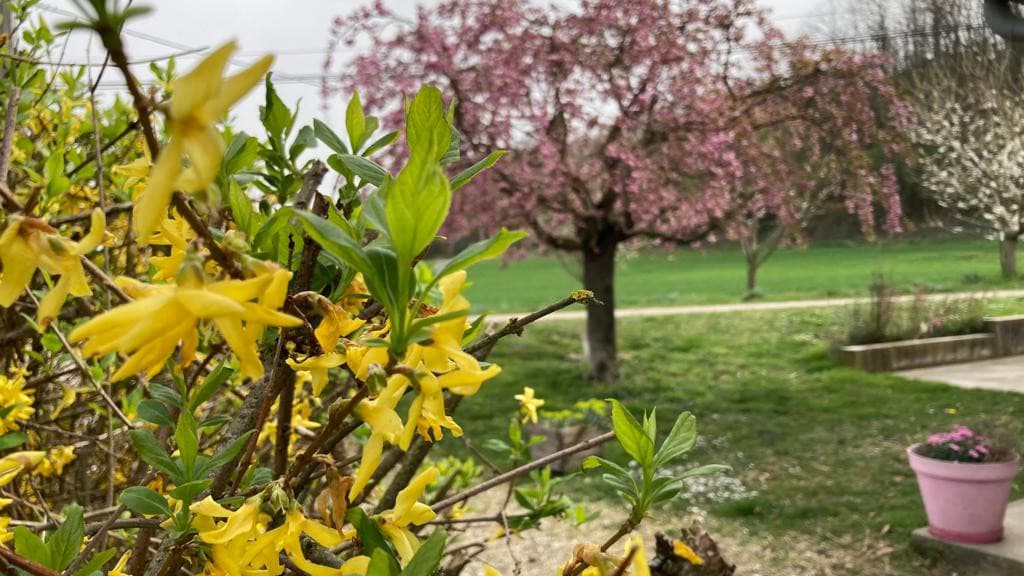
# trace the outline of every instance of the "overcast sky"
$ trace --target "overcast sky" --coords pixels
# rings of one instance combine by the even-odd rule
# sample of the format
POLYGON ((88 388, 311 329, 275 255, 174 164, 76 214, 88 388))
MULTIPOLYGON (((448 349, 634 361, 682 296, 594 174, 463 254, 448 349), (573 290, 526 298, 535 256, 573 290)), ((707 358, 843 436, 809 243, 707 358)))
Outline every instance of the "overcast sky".
MULTIPOLYGON (((269 52, 277 54, 274 70, 278 90, 284 100, 290 104, 301 98, 303 102, 302 121, 307 122, 315 115, 321 116, 318 81, 332 17, 349 12, 363 3, 355 0, 178 0, 157 2, 144 2, 155 7, 154 13, 130 22, 127 40, 128 56, 134 60, 158 57, 190 49, 213 47, 233 37, 240 45, 240 56, 233 61, 233 66, 242 65, 256 56, 269 52)), ((821 37, 842 29, 851 5, 843 0, 758 0, 772 12, 774 22, 789 34, 803 33, 821 37)), ((235 108, 236 123, 249 133, 259 133, 258 105, 262 100, 262 90, 257 89, 235 108)), ((55 22, 67 19, 66 15, 74 10, 71 0, 44 0, 41 6, 47 19, 55 22)), ((85 32, 75 32, 64 59, 73 62, 85 61, 87 56, 85 32)), ((385 4, 410 15, 418 3, 430 4, 433 0, 385 0, 385 4)), ((106 93, 121 89, 123 82, 117 73, 108 72, 101 85, 106 93)), ((179 57, 179 70, 189 68, 201 54, 179 57)), ((146 66, 140 66, 136 73, 143 78, 150 77, 146 66)), ((99 60, 101 52, 94 44, 91 59, 99 60)), ((344 108, 334 104, 332 116, 340 115, 344 108)))

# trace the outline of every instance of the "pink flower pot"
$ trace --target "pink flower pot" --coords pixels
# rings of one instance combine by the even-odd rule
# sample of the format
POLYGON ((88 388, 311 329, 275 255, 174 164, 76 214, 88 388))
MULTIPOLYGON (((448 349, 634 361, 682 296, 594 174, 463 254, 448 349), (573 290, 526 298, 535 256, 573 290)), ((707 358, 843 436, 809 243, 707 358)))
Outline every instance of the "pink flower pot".
POLYGON ((916 474, 929 525, 929 531, 937 537, 947 540, 976 544, 997 542, 1003 539, 1003 521, 1013 480, 1019 469, 1019 456, 1015 455, 1012 461, 993 463, 968 463, 939 460, 923 456, 915 452, 917 444, 907 449, 910 465, 916 474))

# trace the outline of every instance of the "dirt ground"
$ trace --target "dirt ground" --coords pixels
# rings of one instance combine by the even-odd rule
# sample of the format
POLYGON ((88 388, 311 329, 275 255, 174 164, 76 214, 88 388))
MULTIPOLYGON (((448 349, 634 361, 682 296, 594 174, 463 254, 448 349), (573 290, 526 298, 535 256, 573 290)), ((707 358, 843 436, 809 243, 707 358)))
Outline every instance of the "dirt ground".
MULTIPOLYGON (((893 566, 889 556, 895 551, 879 536, 866 535, 860 539, 816 538, 793 534, 782 537, 755 536, 738 524, 730 521, 709 522, 708 530, 717 541, 724 557, 737 566, 736 576, 846 576, 859 575, 884 576, 952 576, 951 572, 927 567, 922 563, 907 570, 906 561, 898 567, 893 566)), ((625 510, 606 503, 587 503, 588 514, 598 513, 598 517, 578 527, 558 520, 547 519, 541 530, 533 530, 507 537, 501 535, 500 526, 494 523, 472 524, 457 536, 452 529, 453 546, 489 540, 488 548, 462 573, 468 576, 483 575, 483 562, 492 565, 505 576, 556 576, 560 567, 570 556, 575 545, 585 542, 600 543, 615 531, 626 514, 625 510)), ((661 530, 678 535, 679 526, 688 522, 688 518, 663 514, 646 522, 639 532, 647 545, 649 557, 653 554, 654 533, 661 530)), ((498 491, 472 501, 466 517, 491 514, 498 508, 505 494, 498 491)), ((516 508, 510 507, 507 513, 514 513, 516 508)))

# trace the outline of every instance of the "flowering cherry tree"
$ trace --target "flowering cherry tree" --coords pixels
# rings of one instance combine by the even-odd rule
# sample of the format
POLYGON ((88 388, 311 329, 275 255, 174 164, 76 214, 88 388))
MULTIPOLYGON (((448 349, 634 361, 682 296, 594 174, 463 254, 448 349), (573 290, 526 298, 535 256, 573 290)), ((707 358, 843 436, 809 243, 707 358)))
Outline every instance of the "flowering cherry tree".
MULTIPOLYGON (((880 89, 885 101, 893 95, 874 58, 786 43, 752 1, 584 0, 574 10, 523 1, 486 0, 463 2, 448 0, 406 21, 379 3, 334 21, 334 43, 375 47, 356 56, 353 66, 323 86, 326 94, 358 88, 372 107, 400 113, 402 100, 423 80, 443 85, 456 99, 455 122, 472 157, 497 148, 512 151, 496 167, 453 198, 450 235, 486 232, 498 221, 526 226, 545 247, 579 253, 585 284, 605 306, 589 308, 587 328, 591 374, 602 379, 615 375, 614 268, 616 249, 621 243, 641 239, 684 245, 741 232, 744 214, 776 213, 787 219, 801 213, 790 190, 806 184, 807 172, 785 169, 769 178, 746 160, 762 153, 761 132, 786 126, 786 151, 807 146, 812 152, 809 161, 870 139, 873 126, 885 125, 888 107, 869 104, 880 89), (828 153, 803 137, 812 126, 828 132, 828 153)), ((860 185, 836 190, 867 227, 873 225, 872 203, 878 194, 889 194, 890 218, 899 218, 891 186, 860 185)), ((836 171, 810 171, 814 180, 854 180, 875 169, 867 164, 834 162, 836 171)), ((324 63, 330 79, 334 61, 324 63)))

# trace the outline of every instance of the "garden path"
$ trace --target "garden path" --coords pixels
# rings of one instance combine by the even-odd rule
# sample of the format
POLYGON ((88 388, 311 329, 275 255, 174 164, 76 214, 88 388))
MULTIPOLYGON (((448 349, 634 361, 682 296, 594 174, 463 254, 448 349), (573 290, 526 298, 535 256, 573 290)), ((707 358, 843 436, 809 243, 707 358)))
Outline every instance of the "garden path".
MULTIPOLYGON (((841 298, 798 300, 773 302, 748 302, 724 304, 694 305, 658 307, 622 308, 616 309, 616 317, 622 318, 681 315, 692 314, 721 313, 782 310, 806 308, 837 307, 868 303, 870 298, 841 298)), ((1017 298, 1024 297, 1023 289, 975 292, 963 292, 937 293, 924 296, 927 300, 957 299, 974 297, 999 298, 1017 298)), ((542 321, 557 320, 582 320, 586 318, 586 310, 579 309, 556 312, 542 319, 542 321)), ((504 322, 511 318, 526 316, 525 312, 512 314, 493 314, 487 318, 493 322, 504 322)), ((893 298, 898 302, 912 302, 917 295, 904 295, 893 298)))
POLYGON ((995 359, 938 366, 896 372, 900 376, 913 379, 944 383, 963 388, 975 388, 1024 393, 1024 356, 1012 356, 995 359))

